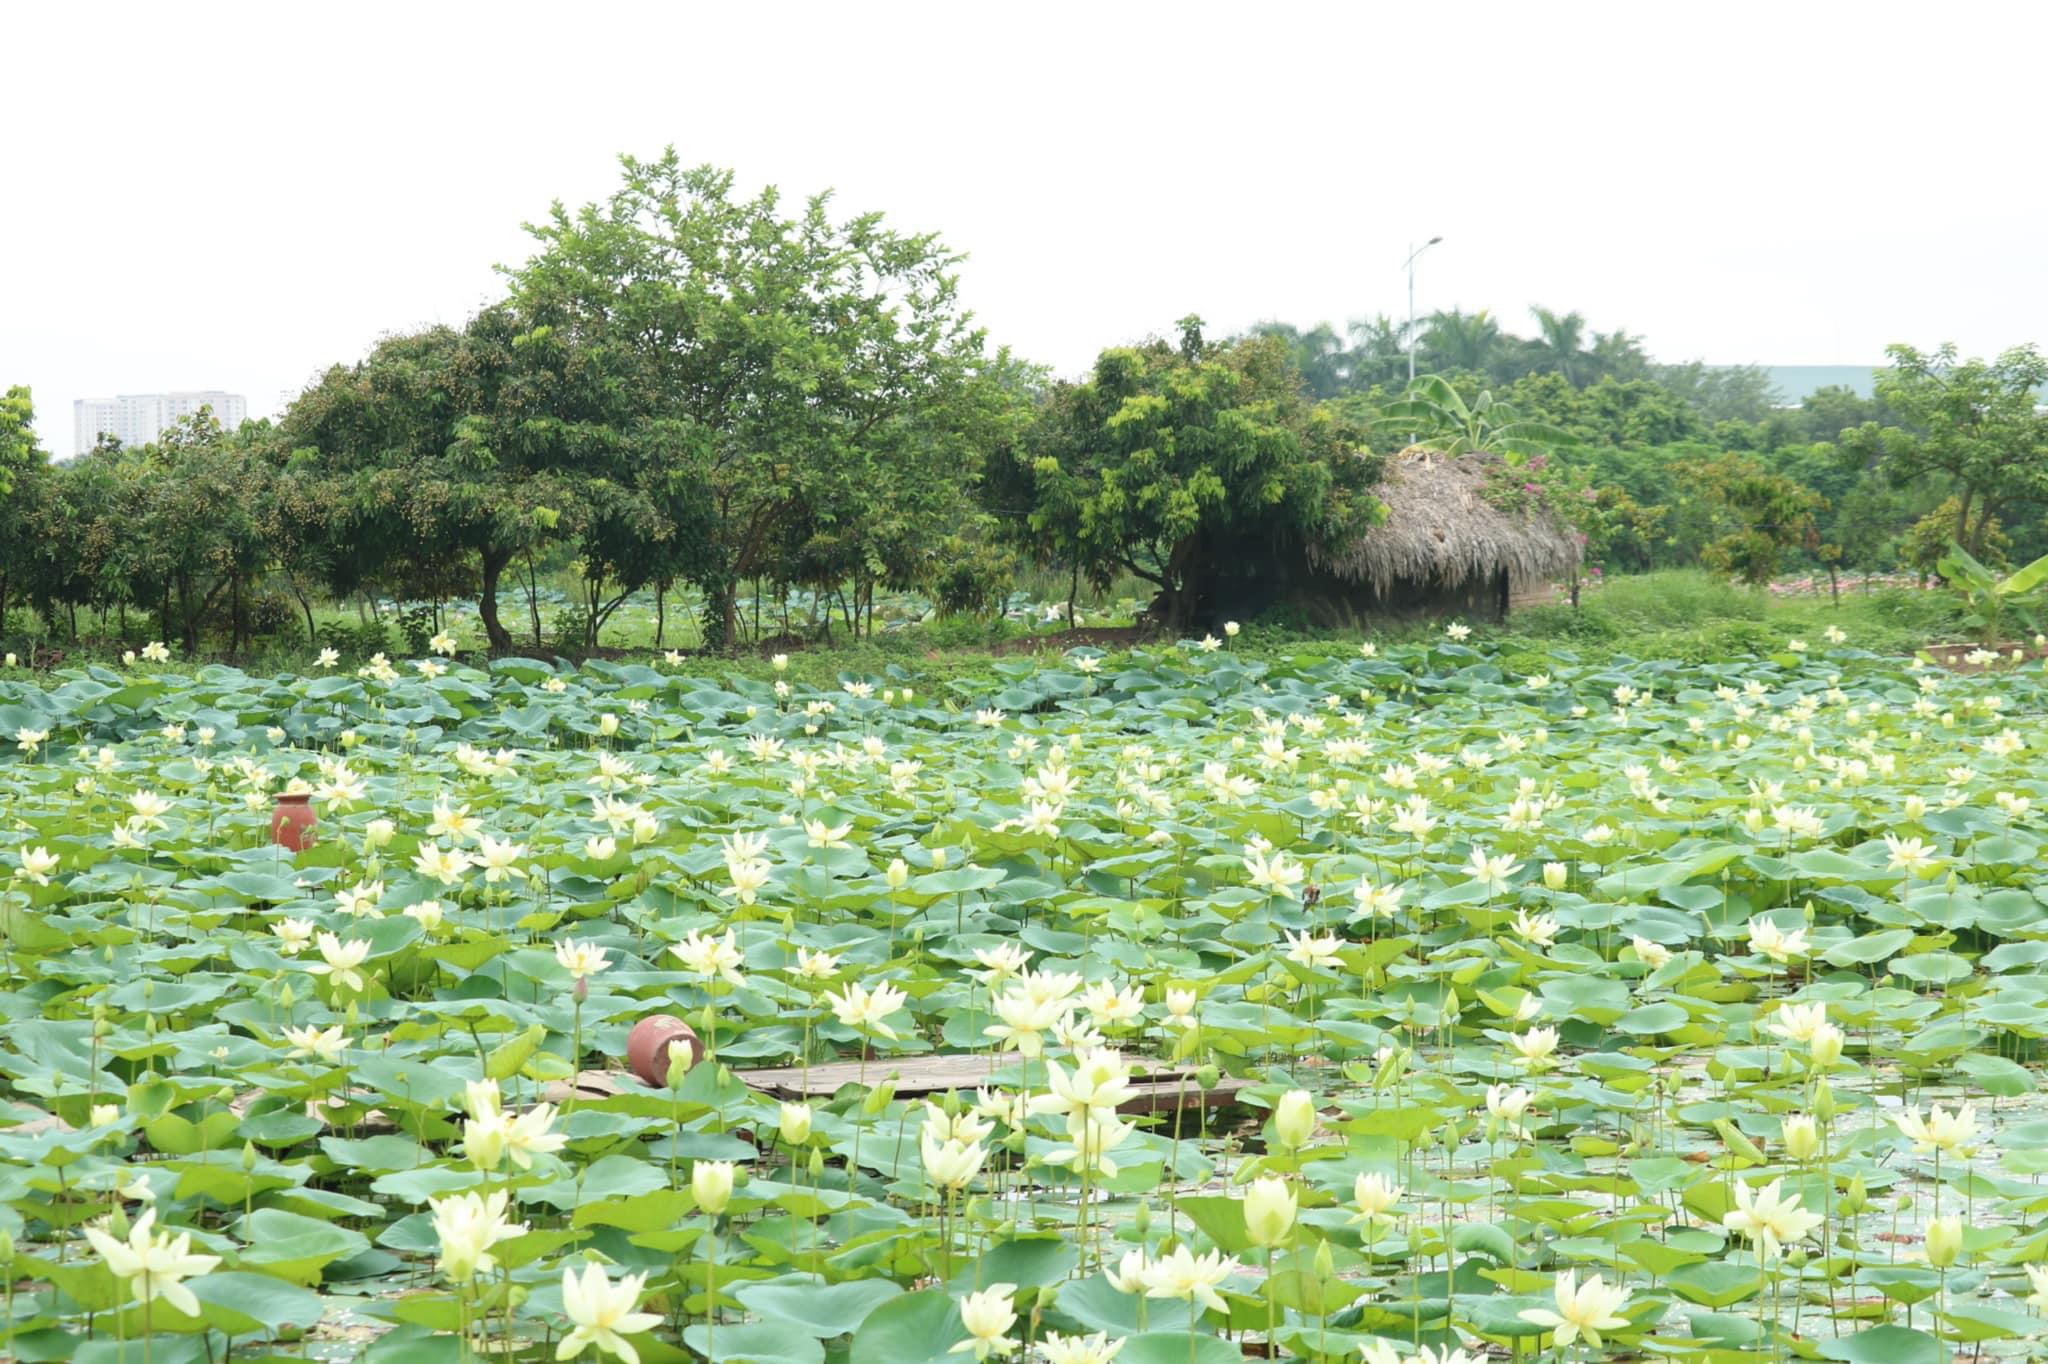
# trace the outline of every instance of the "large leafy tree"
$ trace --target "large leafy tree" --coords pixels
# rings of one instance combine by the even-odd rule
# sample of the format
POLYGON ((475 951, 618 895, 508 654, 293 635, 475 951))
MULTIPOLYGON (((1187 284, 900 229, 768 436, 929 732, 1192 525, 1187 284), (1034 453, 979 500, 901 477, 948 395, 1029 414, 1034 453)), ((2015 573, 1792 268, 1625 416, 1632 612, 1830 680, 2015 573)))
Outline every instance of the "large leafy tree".
POLYGON ((1161 341, 1104 351, 1087 380, 1055 387, 1025 438, 990 464, 985 492, 1008 532, 1044 563, 1071 567, 1100 587, 1126 572, 1158 587, 1158 612, 1171 626, 1185 626, 1203 611, 1213 585, 1245 548, 1346 538, 1372 526, 1383 509, 1372 491, 1382 465, 1365 451, 1363 431, 1310 399, 1281 337, 1253 337, 1216 345, 1204 344, 1198 318, 1183 318, 1178 345, 1161 341))
MULTIPOLYGON (((638 586, 640 573, 661 567, 663 547, 683 540, 694 492, 675 472, 692 433, 645 417, 629 397, 635 376, 609 364, 616 356, 580 346, 575 337, 501 304, 485 310, 460 330, 443 326, 387 339, 357 366, 334 368, 295 402, 280 425, 288 472, 333 482, 328 489, 289 488, 295 545, 325 521, 319 547, 305 550, 334 590, 345 593, 374 585, 417 599, 473 590, 491 647, 512 647, 497 604, 502 575, 520 554, 565 538, 603 565, 603 583, 638 586), (620 553, 621 537, 631 537, 645 553, 620 553)), ((617 599, 607 590, 592 603, 595 618, 617 599)))
POLYGON ((1708 512, 1716 538, 1704 546, 1701 557, 1708 568, 1757 587, 1777 576, 1788 551, 1820 549, 1817 516, 1827 508, 1827 499, 1785 475, 1770 470, 1752 457, 1731 453, 1687 468, 1686 482, 1708 512))
MULTIPOLYGON (((628 377, 620 388, 637 421, 662 424, 672 472, 701 491, 707 515, 700 552, 689 573, 707 596, 707 635, 729 647, 737 642, 739 584, 784 570, 794 527, 808 519, 844 517, 844 485, 901 486, 904 466, 923 460, 946 467, 951 485, 962 486, 975 452, 961 434, 973 424, 934 417, 968 398, 981 360, 981 339, 957 301, 954 256, 934 236, 893 231, 875 213, 837 219, 823 194, 788 213, 775 189, 740 197, 730 171, 684 167, 672 149, 655 161, 624 158, 623 184, 609 199, 572 211, 560 206, 532 230, 538 251, 509 274, 514 306, 628 377)), ((880 566, 863 548, 857 561, 880 566)))
POLYGON ((1901 344, 1886 349, 1893 363, 1876 376, 1877 397, 1897 416, 1896 426, 1869 421, 1841 432, 1840 449, 1847 459, 1873 469, 1897 487, 1932 478, 1944 482, 1956 501, 1953 538, 1974 554, 1983 554, 1991 526, 2048 501, 2048 416, 2038 410, 2044 385, 2048 385, 2048 358, 2032 345, 2007 350, 1991 362, 1961 359, 1951 343, 1929 353, 1901 344))

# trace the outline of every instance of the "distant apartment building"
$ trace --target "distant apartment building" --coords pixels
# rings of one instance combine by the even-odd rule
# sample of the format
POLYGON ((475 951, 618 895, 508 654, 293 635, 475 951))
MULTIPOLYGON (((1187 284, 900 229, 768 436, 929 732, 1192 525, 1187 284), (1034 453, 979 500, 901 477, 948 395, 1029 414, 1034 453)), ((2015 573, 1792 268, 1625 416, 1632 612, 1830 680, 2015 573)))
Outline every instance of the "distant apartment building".
POLYGON ((103 434, 117 438, 126 447, 154 442, 161 432, 207 407, 224 428, 233 430, 248 420, 246 397, 221 391, 190 391, 158 394, 123 395, 105 399, 79 399, 74 402, 74 454, 90 452, 103 434))

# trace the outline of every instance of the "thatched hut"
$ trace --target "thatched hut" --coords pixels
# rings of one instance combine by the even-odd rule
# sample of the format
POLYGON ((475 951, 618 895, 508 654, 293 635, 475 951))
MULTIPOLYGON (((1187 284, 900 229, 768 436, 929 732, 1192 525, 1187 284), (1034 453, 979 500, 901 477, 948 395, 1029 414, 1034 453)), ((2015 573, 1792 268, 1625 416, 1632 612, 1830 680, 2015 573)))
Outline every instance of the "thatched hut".
POLYGON ((1450 456, 1412 447, 1390 458, 1377 494, 1390 509, 1385 523, 1350 543, 1307 548, 1311 579, 1295 597, 1312 611, 1321 603, 1337 614, 1400 615, 1455 615, 1498 620, 1518 601, 1540 597, 1552 582, 1568 575, 1581 560, 1578 536, 1545 514, 1515 512, 1487 495, 1503 463, 1498 456, 1481 453, 1450 456))

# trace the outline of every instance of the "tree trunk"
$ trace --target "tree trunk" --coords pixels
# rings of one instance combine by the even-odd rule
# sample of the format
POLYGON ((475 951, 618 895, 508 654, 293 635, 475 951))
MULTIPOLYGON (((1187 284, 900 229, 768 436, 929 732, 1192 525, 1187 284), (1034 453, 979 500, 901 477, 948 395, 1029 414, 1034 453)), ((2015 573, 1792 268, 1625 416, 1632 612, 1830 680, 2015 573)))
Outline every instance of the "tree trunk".
POLYGON ((308 647, 317 645, 317 635, 314 614, 308 598, 295 578, 290 579, 293 592, 302 608, 308 629, 308 647))
POLYGON ((658 649, 664 648, 666 582, 657 582, 657 624, 654 647, 658 649))
POLYGON ((511 557, 509 551, 487 550, 482 554, 482 573, 478 604, 480 617, 485 629, 489 646, 492 652, 508 652, 513 646, 513 640, 499 618, 497 592, 501 575, 511 557))

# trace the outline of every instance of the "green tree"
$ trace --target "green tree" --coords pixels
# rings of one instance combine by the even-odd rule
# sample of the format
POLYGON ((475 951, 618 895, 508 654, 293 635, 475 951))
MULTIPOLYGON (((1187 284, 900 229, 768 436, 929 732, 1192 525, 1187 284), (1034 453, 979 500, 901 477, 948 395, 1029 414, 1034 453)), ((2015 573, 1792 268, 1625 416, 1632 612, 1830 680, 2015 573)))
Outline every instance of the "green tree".
POLYGON ((689 574, 706 593, 708 637, 730 647, 738 640, 738 585, 776 570, 794 523, 822 514, 834 484, 922 456, 950 462, 951 482, 965 486, 975 452, 958 443, 933 452, 933 432, 964 427, 920 418, 963 401, 981 358, 982 339, 957 301, 956 258, 933 235, 896 232, 871 213, 836 221, 823 194, 788 215, 774 189, 739 198, 730 171, 684 167, 672 149, 654 162, 623 158, 623 185, 608 199, 573 212, 559 205, 531 230, 539 249, 509 275, 514 305, 534 321, 560 328, 577 346, 607 357, 601 368, 620 371, 633 421, 663 423, 673 434, 666 457, 703 494, 707 515, 701 551, 689 574))
POLYGON ((1960 359, 1952 343, 1928 354, 1902 344, 1886 348, 1892 365, 1877 374, 1876 395, 1898 416, 1897 426, 1868 421, 1841 433, 1841 455, 1903 487, 1929 477, 1941 479, 1957 501, 1952 538, 1981 558, 1992 522, 2014 523, 2014 515, 2048 501, 2048 417, 2039 410, 2042 390, 2048 383, 2048 358, 2032 345, 2009 349, 1992 362, 1960 359))
POLYGON ((1491 377, 1509 344, 1498 323, 1486 309, 1470 314, 1457 310, 1435 312, 1428 318, 1420 339, 1420 350, 1425 363, 1433 370, 1466 371, 1491 377))
POLYGON ((1686 481, 1710 512, 1716 537, 1702 549, 1702 561, 1712 570, 1758 587, 1776 578, 1788 550, 1818 550, 1820 543, 1816 517, 1828 506, 1825 498, 1782 474, 1772 472, 1752 457, 1730 453, 1686 469, 1686 481))
POLYGON ((1350 387, 1356 392, 1376 387, 1393 387, 1405 382, 1408 367, 1407 348, 1410 332, 1407 321, 1397 321, 1383 313, 1370 318, 1351 321, 1348 328, 1352 344, 1349 356, 1350 387))
POLYGON ((1288 346, 1292 358, 1312 396, 1320 401, 1335 397, 1348 390, 1350 356, 1337 332, 1328 322, 1305 331, 1286 323, 1266 322, 1253 327, 1252 334, 1278 338, 1288 346))
POLYGON ((1584 316, 1576 311, 1560 314, 1539 305, 1530 309, 1538 325, 1539 333, 1532 343, 1535 355, 1543 367, 1556 372, 1568 383, 1577 385, 1585 378, 1584 349, 1586 326, 1584 316))
POLYGON ((17 481, 33 469, 47 464, 48 458, 37 442, 34 430, 34 411, 31 390, 24 386, 13 386, 0 395, 0 499, 8 497, 17 481))
POLYGON ((1178 346, 1161 341, 1104 351, 1086 381, 1056 386, 1024 439, 990 464, 983 493, 1009 535, 1042 563, 1071 566, 1101 588, 1126 571, 1158 587, 1157 612, 1170 626, 1183 629, 1207 608, 1213 586, 1245 547, 1347 538, 1373 525, 1383 510, 1373 492, 1382 462, 1364 452, 1364 432, 1309 399, 1281 338, 1255 337, 1210 346, 1201 339, 1199 318, 1183 318, 1178 346))
POLYGON ((619 392, 633 377, 605 368, 606 356, 580 348, 573 337, 497 304, 459 330, 445 327, 389 338, 356 366, 333 369, 292 404, 279 428, 288 468, 335 481, 335 489, 296 502, 324 508, 324 543, 316 554, 332 590, 344 595, 375 585, 416 601, 473 591, 491 647, 509 650, 512 638, 500 618, 498 596, 504 570, 522 553, 590 527, 600 537, 614 533, 617 519, 633 520, 654 541, 673 534, 674 501, 661 506, 656 470, 690 435, 655 423, 623 424, 619 392))

